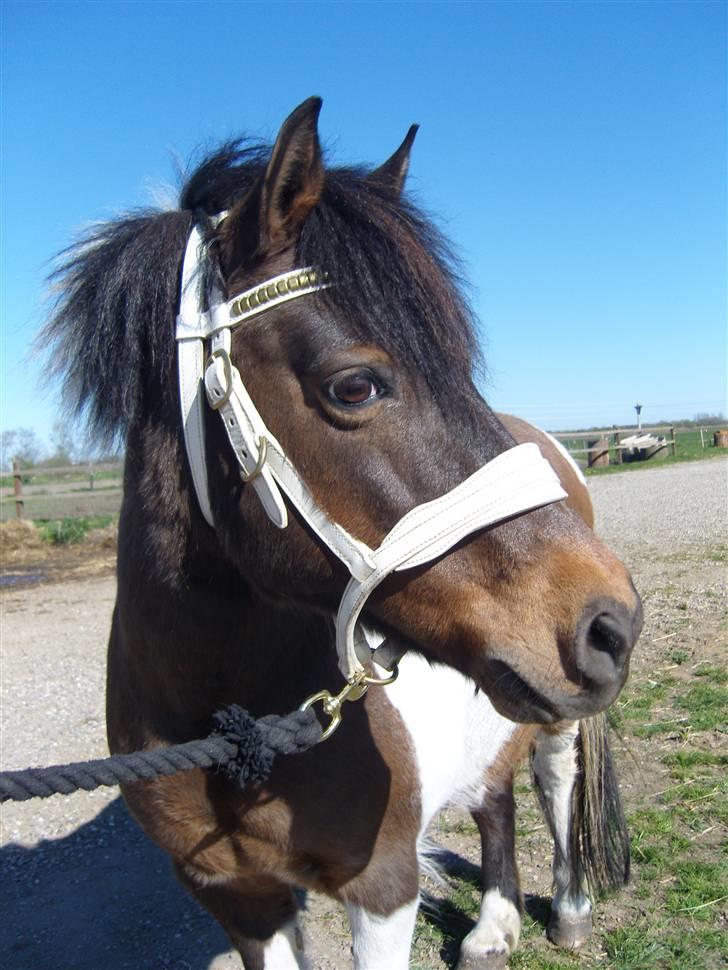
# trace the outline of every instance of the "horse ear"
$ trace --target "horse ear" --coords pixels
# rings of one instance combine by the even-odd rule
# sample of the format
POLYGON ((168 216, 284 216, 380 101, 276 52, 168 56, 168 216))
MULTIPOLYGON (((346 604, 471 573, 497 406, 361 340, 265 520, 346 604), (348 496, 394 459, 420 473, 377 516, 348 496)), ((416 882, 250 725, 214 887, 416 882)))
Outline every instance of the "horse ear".
POLYGON ((259 214, 260 251, 270 252, 283 248, 293 241, 303 222, 319 200, 323 186, 324 174, 317 128, 318 118, 322 103, 320 97, 311 97, 296 108, 285 121, 276 140, 262 183, 259 214))
POLYGON ((285 121, 278 135, 265 171, 252 188, 223 221, 220 232, 221 258, 224 275, 230 277, 242 265, 281 251, 294 241, 302 224, 319 199, 323 188, 324 174, 316 123, 323 102, 319 97, 311 97, 296 108, 285 121))
POLYGON ((401 145, 388 160, 368 175, 368 179, 378 183, 387 189, 395 196, 401 195, 409 167, 410 152, 416 135, 420 126, 414 123, 410 128, 401 145))

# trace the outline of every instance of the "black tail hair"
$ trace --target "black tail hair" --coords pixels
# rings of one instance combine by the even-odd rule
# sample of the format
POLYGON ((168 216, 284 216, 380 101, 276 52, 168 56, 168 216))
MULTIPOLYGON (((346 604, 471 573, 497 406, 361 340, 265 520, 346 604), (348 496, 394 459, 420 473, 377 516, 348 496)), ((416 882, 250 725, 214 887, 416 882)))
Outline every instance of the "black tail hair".
POLYGON ((570 829, 572 866, 585 873, 592 893, 598 894, 627 885, 630 874, 630 841, 619 789, 609 744, 607 719, 604 713, 580 722, 577 743, 578 773, 572 796, 572 823, 570 829))

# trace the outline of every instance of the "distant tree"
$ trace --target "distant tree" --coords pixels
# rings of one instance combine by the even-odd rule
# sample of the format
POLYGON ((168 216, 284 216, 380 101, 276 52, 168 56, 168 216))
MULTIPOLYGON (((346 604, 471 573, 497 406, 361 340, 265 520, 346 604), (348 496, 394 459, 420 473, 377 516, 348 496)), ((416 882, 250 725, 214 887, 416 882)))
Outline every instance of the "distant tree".
POLYGON ((13 460, 18 460, 22 468, 34 465, 42 455, 43 447, 34 430, 26 428, 4 430, 0 438, 0 448, 2 455, 0 461, 3 469, 11 470, 13 460))
POLYGON ((51 436, 52 454, 46 464, 58 466, 71 465, 79 458, 79 450, 76 441, 72 424, 62 418, 54 422, 51 436))
POLYGON ((17 430, 13 429, 7 429, 0 432, 0 468, 3 470, 11 470, 12 460, 15 454, 15 449, 17 441, 17 430))
POLYGON ((694 416, 694 423, 697 425, 716 425, 725 423, 725 417, 722 411, 717 413, 699 413, 694 416))

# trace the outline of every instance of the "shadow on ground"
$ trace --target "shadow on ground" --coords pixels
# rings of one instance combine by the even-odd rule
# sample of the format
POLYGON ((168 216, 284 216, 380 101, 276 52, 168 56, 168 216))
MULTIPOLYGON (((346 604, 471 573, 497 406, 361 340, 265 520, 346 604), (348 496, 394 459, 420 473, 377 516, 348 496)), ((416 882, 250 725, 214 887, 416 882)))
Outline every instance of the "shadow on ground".
MULTIPOLYGON (((14 970, 144 970, 207 970, 216 956, 229 952, 229 942, 213 920, 177 885, 166 856, 151 843, 131 819, 119 797, 90 822, 63 839, 42 842, 30 849, 11 844, 0 849, 0 951, 4 954, 3 965, 14 970)), ((230 957, 230 967, 241 966, 237 957, 230 957)))

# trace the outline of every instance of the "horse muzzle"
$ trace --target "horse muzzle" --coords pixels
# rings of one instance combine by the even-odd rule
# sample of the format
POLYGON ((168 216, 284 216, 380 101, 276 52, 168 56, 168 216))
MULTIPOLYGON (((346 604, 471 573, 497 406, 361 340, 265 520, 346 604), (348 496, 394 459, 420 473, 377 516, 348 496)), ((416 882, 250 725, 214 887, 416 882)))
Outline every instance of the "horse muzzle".
POLYGON ((510 659, 506 659, 508 651, 503 650, 499 658, 488 657, 483 659, 476 679, 499 713, 512 720, 525 723, 551 723, 561 720, 577 720, 597 714, 608 708, 618 696, 628 677, 630 655, 642 629, 643 613, 641 601, 635 593, 636 603, 633 609, 618 601, 602 598, 588 604, 577 622, 572 637, 559 645, 562 661, 559 682, 539 677, 533 669, 525 672, 510 659))

